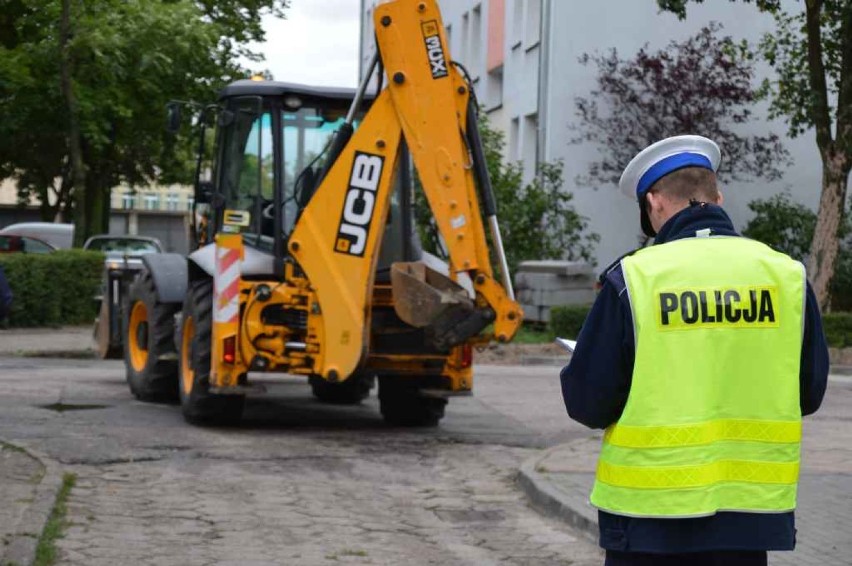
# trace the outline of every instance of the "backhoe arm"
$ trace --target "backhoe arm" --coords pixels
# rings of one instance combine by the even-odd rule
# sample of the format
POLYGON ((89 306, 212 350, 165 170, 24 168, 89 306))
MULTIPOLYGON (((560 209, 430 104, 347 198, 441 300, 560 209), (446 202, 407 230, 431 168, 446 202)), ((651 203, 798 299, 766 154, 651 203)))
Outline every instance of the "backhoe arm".
MULTIPOLYGON (((309 322, 309 339, 317 344, 314 371, 333 381, 347 378, 364 358, 370 324, 370 302, 378 251, 385 226, 401 142, 404 138, 411 153, 436 223, 448 250, 452 277, 465 271, 473 281, 476 294, 475 307, 482 320, 493 323, 494 335, 499 341, 510 341, 521 323, 522 311, 511 295, 510 278, 503 266, 503 285, 494 279, 475 176, 474 155, 467 135, 470 89, 451 62, 436 0, 391 0, 378 4, 374 15, 379 54, 390 81, 337 159, 298 221, 289 241, 289 251, 299 263, 318 299, 309 322)), ((504 258, 498 236, 492 228, 492 240, 496 241, 498 262, 504 258)))

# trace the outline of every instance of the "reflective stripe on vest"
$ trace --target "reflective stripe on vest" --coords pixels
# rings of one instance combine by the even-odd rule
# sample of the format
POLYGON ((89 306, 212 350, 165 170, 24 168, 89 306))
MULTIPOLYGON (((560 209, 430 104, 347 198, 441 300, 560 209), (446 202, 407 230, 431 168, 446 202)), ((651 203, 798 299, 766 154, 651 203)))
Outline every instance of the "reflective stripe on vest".
POLYGON ((621 261, 635 325, 636 353, 629 397, 619 421, 605 432, 591 503, 612 513, 643 517, 685 517, 709 515, 719 511, 783 512, 795 508, 801 434, 799 379, 805 288, 803 265, 759 243, 743 238, 690 238, 647 248, 621 261))

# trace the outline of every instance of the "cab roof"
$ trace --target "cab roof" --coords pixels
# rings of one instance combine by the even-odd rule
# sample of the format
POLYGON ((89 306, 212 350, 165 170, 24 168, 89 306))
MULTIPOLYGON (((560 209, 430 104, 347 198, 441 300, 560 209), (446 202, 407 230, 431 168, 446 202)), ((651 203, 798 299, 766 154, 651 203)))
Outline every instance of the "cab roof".
MULTIPOLYGON (((218 95, 220 100, 235 96, 282 96, 292 94, 307 97, 349 102, 355 97, 356 89, 343 87, 325 87, 275 81, 238 80, 223 88, 218 95)), ((375 97, 374 93, 370 93, 368 89, 365 99, 370 100, 375 97)))

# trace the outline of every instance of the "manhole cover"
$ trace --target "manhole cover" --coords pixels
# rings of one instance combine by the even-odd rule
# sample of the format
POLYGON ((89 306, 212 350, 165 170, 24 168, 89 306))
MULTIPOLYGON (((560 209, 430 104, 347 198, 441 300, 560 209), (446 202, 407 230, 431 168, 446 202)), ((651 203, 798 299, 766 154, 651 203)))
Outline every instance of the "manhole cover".
POLYGON ((438 509, 434 511, 442 521, 453 523, 497 522, 504 520, 504 515, 502 511, 498 510, 460 510, 438 509))
POLYGON ((109 405, 93 404, 76 404, 54 403, 47 405, 41 405, 38 407, 61 413, 71 411, 95 410, 100 409, 109 408, 109 405))

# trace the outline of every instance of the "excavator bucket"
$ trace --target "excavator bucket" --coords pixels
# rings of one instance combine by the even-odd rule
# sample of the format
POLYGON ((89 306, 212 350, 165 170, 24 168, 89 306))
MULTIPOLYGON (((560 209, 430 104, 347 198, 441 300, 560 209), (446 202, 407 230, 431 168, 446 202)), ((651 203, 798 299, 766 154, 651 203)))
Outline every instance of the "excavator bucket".
POLYGON ((474 302, 464 288, 441 273, 430 268, 422 262, 398 262, 391 265, 391 281, 395 312, 400 319, 411 326, 425 329, 426 338, 438 348, 449 348, 462 342, 481 331, 493 318, 490 310, 484 313, 475 308, 474 302))
POLYGON ((391 279, 395 310, 400 319, 411 326, 422 328, 432 325, 440 319, 457 314, 465 315, 473 311, 473 302, 465 289, 444 275, 430 268, 421 262, 396 262, 391 266, 391 279))

